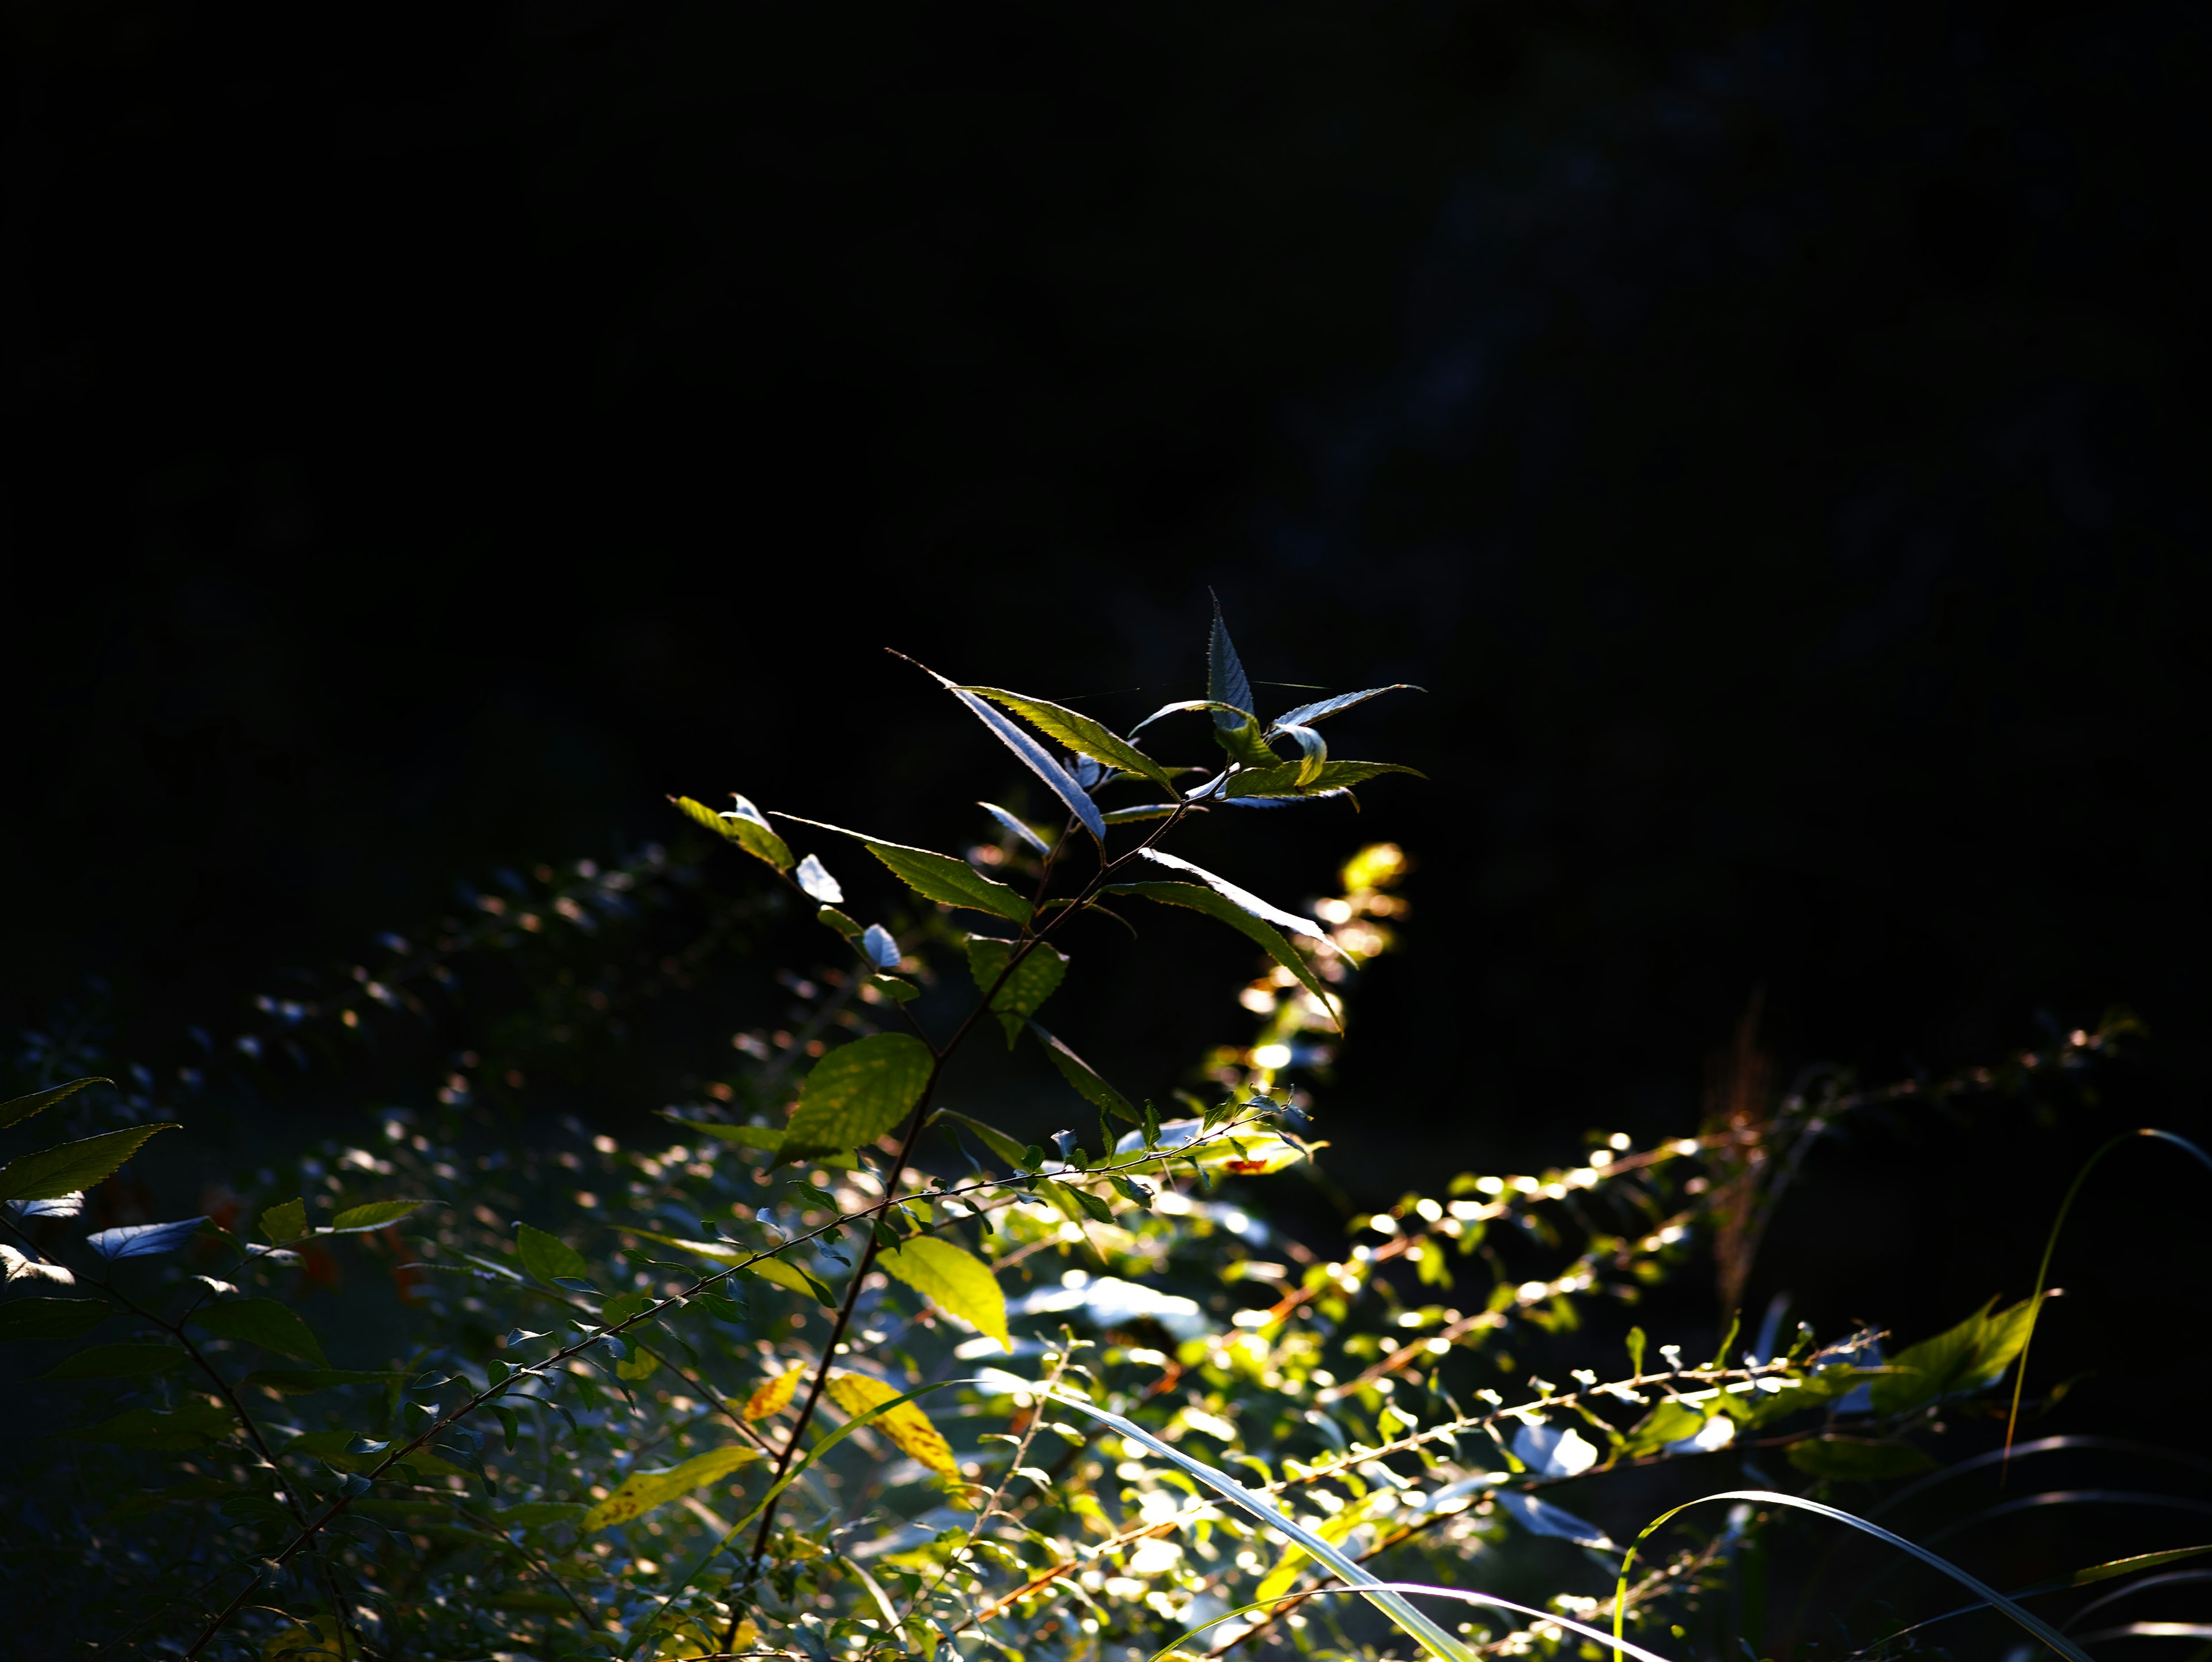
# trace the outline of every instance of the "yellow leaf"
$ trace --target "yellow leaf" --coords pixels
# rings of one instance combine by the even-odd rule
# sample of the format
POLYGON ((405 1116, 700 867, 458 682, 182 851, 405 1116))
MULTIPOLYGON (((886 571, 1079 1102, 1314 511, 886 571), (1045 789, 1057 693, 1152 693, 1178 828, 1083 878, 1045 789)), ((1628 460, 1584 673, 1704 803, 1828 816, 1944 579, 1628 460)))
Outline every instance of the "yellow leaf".
POLYGON ((783 1410, 791 1402, 807 1366, 803 1363, 794 1363, 785 1372, 758 1386, 742 1408, 743 1415, 749 1422, 758 1422, 783 1410))
POLYGON ((1004 1297, 990 1266, 953 1242, 935 1236, 918 1236, 878 1255, 878 1262, 889 1274, 926 1295, 942 1308, 968 1322, 1012 1352, 1004 1297))
POLYGON ((264 1654, 266 1662, 337 1662, 343 1652, 336 1629, 320 1618, 308 1618, 282 1629, 264 1645, 264 1654))
MULTIPOLYGON (((917 1406, 909 1401, 887 1409, 869 1423, 883 1430, 902 1451, 941 1476, 957 1477, 958 1470, 949 1444, 917 1406)), ((872 1377, 854 1373, 838 1373, 827 1385, 828 1394, 845 1413, 856 1417, 904 1395, 896 1387, 872 1377)))
POLYGON ((713 1483, 741 1465, 761 1458, 760 1452, 748 1446, 734 1445, 697 1456, 668 1470, 632 1473, 611 1495, 591 1509, 581 1520, 580 1528, 587 1532, 625 1522, 693 1489, 713 1483))

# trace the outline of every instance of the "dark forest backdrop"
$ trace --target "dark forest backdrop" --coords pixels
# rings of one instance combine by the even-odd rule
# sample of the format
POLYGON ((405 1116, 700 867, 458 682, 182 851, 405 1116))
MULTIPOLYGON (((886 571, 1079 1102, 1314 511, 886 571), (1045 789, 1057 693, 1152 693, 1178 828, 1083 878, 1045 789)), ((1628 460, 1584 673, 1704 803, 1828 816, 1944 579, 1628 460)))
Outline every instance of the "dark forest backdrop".
MULTIPOLYGON (((328 971, 451 904, 455 883, 680 837, 663 792, 726 793, 946 848, 981 831, 916 805, 1014 789, 1007 759, 881 646, 1124 720, 1196 688, 1207 586, 1218 591, 1255 678, 1427 685, 1431 695, 1332 737, 1427 767, 1251 850, 1216 824, 1218 862, 1279 898, 1314 893, 1358 841, 1394 837, 1419 859, 1409 952, 1377 969, 1334 1087, 1340 1178, 1382 1193, 1407 1159, 1540 1160, 1595 1123, 1653 1134, 1694 1119, 1705 1062, 1759 987, 1784 1068, 1832 1057, 1875 1079, 1988 1059, 2126 1004, 2151 1030, 2096 1105, 1917 1123, 1826 1154, 1778 1258, 1840 1242, 1890 1289, 1863 1312, 1926 1327, 2027 1279, 2050 1204, 2107 1124, 2197 1125, 2207 1075, 2203 831, 2191 805, 2205 746, 2207 23, 2192 5, 1464 5, 198 7, 118 3, 12 9, 4 223, 8 1020, 38 1026, 82 1012, 165 1081, 291 964, 328 971)), ((2181 1234, 2119 1190, 2084 1202, 2107 1237, 2097 1345, 2163 1344, 2180 1290, 2137 1279, 2181 1234)), ((1127 1000, 1152 1013, 1127 1073, 1157 1081, 1236 1026, 1225 946, 1127 1000)), ((735 1025, 708 1008, 692 1056, 677 1035, 520 1112, 641 1122, 735 1025)), ((344 1068, 234 1087, 281 1135, 343 1129, 388 1080, 344 1068)))

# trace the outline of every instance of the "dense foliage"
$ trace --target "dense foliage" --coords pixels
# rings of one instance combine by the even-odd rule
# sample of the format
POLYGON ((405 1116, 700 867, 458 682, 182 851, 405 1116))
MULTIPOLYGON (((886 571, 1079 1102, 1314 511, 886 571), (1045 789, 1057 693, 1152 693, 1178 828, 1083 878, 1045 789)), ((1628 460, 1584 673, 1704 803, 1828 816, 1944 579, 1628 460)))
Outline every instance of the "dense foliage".
MULTIPOLYGON (((1869 1105, 1933 1104, 2086 1068, 2122 1031, 2079 1032, 1990 1071, 1863 1091, 1837 1075, 1773 1091, 1748 1055, 1705 1123, 1651 1147, 1594 1131, 1536 1173, 1427 1172, 1324 1254, 1268 1218, 1267 1184, 1317 1160, 1328 1073, 1362 965, 1392 949, 1407 857, 1386 842, 1353 854, 1334 892, 1293 913, 1169 850, 1194 814, 1286 809, 1411 769, 1332 757, 1319 724, 1394 687, 1319 699, 1265 721, 1218 615, 1206 696, 1159 711, 1211 730, 1218 768, 1173 767, 1077 711, 1000 689, 944 685, 1054 799, 1051 825, 986 803, 994 839, 957 857, 756 807, 677 804, 816 913, 843 961, 787 980, 804 1019, 738 1038, 747 1069, 670 1113, 665 1138, 627 1145, 604 1133, 518 1148, 447 1081, 441 1111, 389 1109, 368 1140, 248 1175, 210 1215, 84 1229, 87 1202, 164 1123, 112 1124, 0 1168, 9 1240, 0 1330, 71 1416, 40 1449, 8 1524, 4 1563, 21 1643, 49 1653, 322 1659, 978 1655, 1079 1659, 1283 1649, 1349 1659, 1416 1646, 1431 1654, 1759 1654, 1765 1542, 1792 1517, 1881 1533, 1828 1501, 1859 1483, 1936 1475, 1929 1444, 1948 1425, 2044 1406, 1996 1395, 2030 1340, 2042 1292, 1899 1349, 1875 1329, 1815 1335, 1777 1305, 1700 1356, 1617 1315, 1710 1250, 1731 1307, 1769 1220, 1815 1139, 1869 1105), (1129 928, 1171 941, 1179 910, 1239 930, 1267 966, 1238 995, 1258 1030, 1203 1058, 1188 1089, 1125 1093, 1039 1020, 1077 999, 1085 931, 1129 928), (1003 1041, 1050 1059, 1076 1128, 1031 1144, 953 1106, 939 1087, 964 1049, 1003 1041), (918 1015, 965 982, 964 1015, 940 1031, 918 1015), (1619 1325, 1616 1366, 1589 1367, 1591 1329, 1619 1325), (896 899, 865 899, 875 867, 899 880, 896 899)), ((1924 1549, 1880 1535, 1971 1594, 1953 1618, 2012 1621, 2077 1662, 2077 1641, 1924 1549)), ((1893 1641, 1943 1614, 1837 1597, 1845 1648, 1893 1641)), ((543 914, 574 925, 634 885, 595 869, 562 880, 543 914)), ((107 1082, 80 1077, 6 1104, 0 1126, 97 1105, 107 1082)), ((2074 1566, 2043 1594, 2169 1562, 2074 1566)), ((364 976, 361 1000, 398 1002, 385 981, 364 976)))

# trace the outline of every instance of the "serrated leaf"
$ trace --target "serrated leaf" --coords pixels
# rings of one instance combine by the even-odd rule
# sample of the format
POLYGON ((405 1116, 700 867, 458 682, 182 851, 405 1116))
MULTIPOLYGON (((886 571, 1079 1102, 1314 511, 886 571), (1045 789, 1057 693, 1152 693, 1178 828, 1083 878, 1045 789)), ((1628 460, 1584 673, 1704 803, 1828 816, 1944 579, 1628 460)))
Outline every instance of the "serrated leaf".
POLYGON ((518 1256, 526 1271, 544 1283, 555 1284, 561 1277, 589 1280, 589 1264, 581 1256, 555 1236, 522 1222, 516 1228, 518 1256))
POLYGON ((979 685, 959 690, 991 700, 1023 716, 1040 730, 1076 752, 1097 762, 1173 788, 1171 775, 1159 764, 1094 719, 1049 702, 979 685))
POLYGON ((315 1335, 296 1312, 274 1299, 246 1298, 210 1304, 195 1311, 189 1318, 209 1333, 239 1342, 252 1343, 277 1354, 327 1367, 327 1360, 315 1335))
POLYGON ((0 1170, 0 1201, 58 1198, 78 1190, 88 1190, 110 1177, 153 1136, 164 1130, 180 1128, 174 1123, 161 1123, 109 1132, 20 1156, 0 1170))
POLYGON ((1825 1437, 1794 1442, 1786 1452, 1790 1464, 1800 1470, 1823 1479, 1868 1481, 1903 1476, 1935 1470, 1936 1462, 1922 1450, 1903 1442, 1869 1441, 1838 1437, 1825 1437))
POLYGON ((1354 760, 1324 761, 1301 783, 1302 762, 1275 762, 1271 765, 1249 769, 1233 775, 1226 783, 1226 800, 1232 801, 1248 798, 1305 797, 1349 788, 1381 775, 1396 773, 1425 779, 1428 776, 1410 766, 1354 760))
POLYGON ((940 1476, 956 1479, 959 1471, 949 1444, 919 1407, 910 1401, 884 1408, 905 1393, 883 1380, 857 1373, 834 1373, 826 1385, 826 1391, 839 1408, 855 1418, 873 1409, 884 1409, 869 1423, 884 1433, 903 1452, 940 1476))
POLYGON ((1193 884, 1149 881, 1109 886, 1107 892, 1137 894, 1160 903, 1200 911, 1226 923, 1261 946, 1274 960, 1291 971, 1328 1012, 1341 1030, 1341 1021, 1331 994, 1304 958, 1278 930, 1212 889, 1193 884))
POLYGON ((0 1342, 24 1342, 78 1337, 118 1312, 100 1300, 31 1297, 0 1303, 0 1342))
POLYGON ((963 861, 928 850, 891 843, 836 825, 780 813, 779 818, 848 837, 860 842, 904 884, 926 898, 945 904, 976 910, 1026 925, 1032 913, 1029 904, 1008 886, 982 875, 963 861))
POLYGON ((113 1084, 112 1081, 102 1076, 86 1076, 0 1103, 0 1129, 31 1117, 59 1103, 76 1093, 94 1084, 113 1084))
POLYGON ((1062 1075, 1087 1102, 1132 1124, 1139 1123, 1139 1113, 1125 1098, 1061 1041, 1032 1020, 1030 1028, 1062 1075))
MULTIPOLYGON (((1206 696, 1210 701, 1248 713, 1254 709, 1250 685, 1228 633, 1218 596, 1212 596, 1212 618, 1208 642, 1206 696)), ((1216 709, 1213 723, 1218 731, 1227 731, 1240 725, 1227 710, 1216 709)))
POLYGON ((886 1272, 1012 1350, 1004 1295, 988 1264, 955 1243, 936 1236, 916 1236, 894 1250, 879 1252, 877 1262, 886 1272))
POLYGON ((878 1033, 830 1051, 816 1062, 802 1085, 800 1105, 787 1125, 785 1144, 776 1155, 780 1163, 801 1159, 813 1152, 838 1153, 863 1147, 899 1127, 920 1099, 935 1063, 927 1047, 907 1033, 878 1033))
POLYGON ((971 976, 979 991, 991 995, 990 1011, 998 1018, 1011 1050, 1025 1020, 1047 1001, 1064 979, 1068 959, 1048 944, 1033 946, 1001 984, 1000 980, 1017 945, 992 936, 970 935, 966 938, 965 949, 971 976))
POLYGON ((112 1227, 88 1235, 85 1245, 102 1257, 112 1260, 157 1255, 174 1250, 198 1234, 209 1220, 203 1216, 171 1222, 112 1227))
POLYGON ((228 1409, 211 1403, 191 1402, 168 1412, 141 1407, 125 1410, 94 1426, 68 1430, 60 1434, 76 1440, 108 1443, 179 1452, 201 1446, 237 1429, 236 1422, 228 1409))
POLYGON ((1394 691, 1425 691, 1423 688, 1407 684, 1393 684, 1389 685, 1337 695, 1294 708, 1276 717, 1269 733, 1284 730, 1294 725, 1309 725, 1372 698, 1394 691))
POLYGON ((954 696, 1030 769, 1102 848, 1106 832, 1097 808, 1084 788, 1045 748, 984 700, 938 677, 954 696))
POLYGON ((757 808, 743 795, 733 795, 734 809, 718 813, 688 797, 669 798, 689 818, 782 872, 791 869, 793 860, 789 849, 757 808))
POLYGON ((266 1388, 285 1395, 302 1395, 354 1384, 387 1384, 407 1377, 403 1370, 349 1370, 328 1368, 253 1370, 243 1379, 245 1386, 266 1388))
POLYGON ((1206 711, 1213 712, 1218 721, 1224 717, 1232 718, 1234 725, 1254 720, 1249 710, 1245 708, 1211 699, 1188 699, 1170 702, 1157 709, 1130 729, 1133 734, 1171 715, 1206 711))
POLYGON ((1153 849, 1139 850, 1146 860, 1190 876, 1252 916, 1316 941, 1325 950, 1334 951, 1334 944, 1318 922, 1280 909, 1221 877, 1181 858, 1153 849))
POLYGON ((406 1217, 429 1202, 419 1199, 393 1199, 370 1202, 342 1210, 332 1218, 330 1233, 367 1232, 380 1229, 406 1217))
POLYGON ((843 901, 845 898, 841 884, 829 873, 818 856, 810 854, 800 861, 794 874, 796 882, 807 895, 824 905, 834 906, 843 901))
POLYGON ((578 1527, 586 1533, 628 1521, 693 1490, 715 1482, 741 1466, 762 1458, 760 1451, 748 1445, 733 1445, 700 1454, 665 1470, 633 1472, 614 1490, 584 1515, 578 1527))
POLYGON ((42 1381, 57 1382, 79 1379, 137 1377, 181 1365, 185 1360, 184 1351, 167 1344, 114 1343, 91 1346, 70 1355, 40 1377, 42 1381))
POLYGON ((743 1406, 742 1415, 748 1422, 757 1422, 784 1410, 791 1403, 798 1386, 808 1371, 808 1364, 793 1363, 783 1372, 769 1379, 756 1388, 743 1406))
POLYGON ((952 1122, 967 1128, 983 1141, 991 1153, 1006 1164, 1010 1170, 1021 1168, 1027 1163, 1024 1147, 1003 1132, 986 1123, 955 1111, 941 1110, 936 1117, 939 1120, 952 1122))
POLYGON ((1051 851, 1049 844, 1024 821, 1006 809, 990 802, 978 802, 1001 826, 1042 856, 1048 856, 1051 851))
POLYGON ((309 1232, 304 1197, 299 1197, 264 1210, 258 1221, 258 1230, 271 1245, 278 1245, 303 1237, 309 1232))

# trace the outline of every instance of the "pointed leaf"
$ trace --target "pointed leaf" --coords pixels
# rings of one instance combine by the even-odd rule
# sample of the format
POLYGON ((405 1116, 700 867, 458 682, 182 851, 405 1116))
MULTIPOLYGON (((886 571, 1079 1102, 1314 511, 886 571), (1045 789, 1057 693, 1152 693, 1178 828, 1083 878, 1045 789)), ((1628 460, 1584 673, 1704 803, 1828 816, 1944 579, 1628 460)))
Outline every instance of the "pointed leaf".
POLYGON ((542 1282, 551 1286, 562 1278, 588 1280, 590 1270, 586 1260, 556 1236, 521 1222, 516 1227, 518 1255, 526 1271, 542 1282))
MULTIPOLYGON (((1208 674, 1206 693, 1209 699, 1239 711, 1250 712, 1254 708, 1250 685, 1229 636, 1218 597, 1212 597, 1212 616, 1207 653, 1208 674)), ((1217 731, 1228 731, 1239 725, 1227 710, 1216 710, 1213 722, 1217 731)))
POLYGON ((1318 778, 1328 760, 1327 743, 1318 733, 1310 727, 1294 724, 1279 724, 1277 731, 1280 736, 1291 738, 1300 746, 1301 755, 1294 781, 1297 788, 1304 788, 1318 778))
POLYGON ((986 801, 978 803, 1005 829, 1042 856, 1049 856, 1051 850, 1050 845, 1024 821, 1003 807, 986 801))
POLYGON ((2030 1324, 2031 1305, 2025 1301, 1992 1315, 1987 1305, 1949 1330, 1910 1347, 1890 1360, 1887 1373, 1875 1377, 1869 1388, 1874 1411, 1885 1415, 1954 1393, 1978 1389, 1996 1383, 2026 1341, 2030 1324))
POLYGON ((842 886, 827 871, 818 856, 811 854, 799 862, 795 874, 795 880, 806 894, 825 906, 836 906, 845 899, 842 886))
POLYGON ((947 904, 981 910, 1026 925, 1032 913, 1030 906, 1011 886, 981 875, 965 861, 931 851, 884 841, 839 826, 779 813, 777 817, 853 837, 860 842, 901 880, 925 898, 947 904))
POLYGON ((1040 730, 1081 756, 1173 788, 1171 777, 1159 764, 1091 717, 1048 702, 996 688, 977 685, 959 689, 995 702, 1024 717, 1040 730))
POLYGON ((1032 770, 1081 825, 1103 846, 1105 831, 1098 810, 1085 790, 1043 746, 984 700, 945 681, 946 687, 1032 770))
POLYGON ((670 797, 670 801, 695 822, 726 838, 781 872, 790 870, 793 860, 787 843, 775 832, 759 810, 743 795, 733 795, 734 809, 718 813, 688 797, 670 797))
POLYGON ((971 974, 978 990, 991 995, 990 1011, 999 1019, 1011 1049, 1025 1020, 1046 1001, 1063 980, 1068 959, 1048 944, 1034 946, 1000 983, 1016 945, 998 938, 970 934, 966 941, 966 953, 971 974))
POLYGON ((258 1221, 260 1232, 270 1244, 278 1245, 305 1236, 309 1232, 304 1197, 296 1198, 264 1210, 258 1221))
POLYGON ((54 1198, 93 1187, 112 1175, 156 1133, 179 1127, 175 1123, 163 1123, 112 1131, 20 1156, 0 1170, 0 1200, 29 1200, 54 1198))
POLYGON ((870 924, 863 933, 859 947, 874 966, 881 970, 896 969, 902 955, 895 937, 880 924, 870 924))
POLYGON ((831 1050, 817 1062, 802 1086, 800 1104, 787 1128, 786 1142, 776 1156, 780 1163, 805 1158, 812 1152, 839 1153, 862 1147, 898 1128, 920 1099, 935 1064, 927 1047, 907 1033, 878 1033, 831 1050))
POLYGON ((75 1338, 119 1312, 101 1300, 31 1297, 0 1303, 0 1342, 21 1342, 75 1338))
POLYGON ((111 1260, 156 1255, 174 1250, 198 1233, 208 1220, 201 1216, 172 1222, 114 1227, 94 1233, 88 1237, 85 1245, 101 1257, 111 1260))
POLYGON ((190 1319, 212 1335, 257 1345, 275 1353, 325 1367, 328 1361, 315 1335, 296 1312, 276 1300, 264 1297, 226 1300, 202 1307, 192 1314, 190 1319))
POLYGON ((113 1343, 91 1346, 70 1356, 40 1376, 41 1380, 54 1382, 92 1379, 137 1377, 177 1367, 185 1361, 185 1352, 173 1346, 156 1343, 113 1343))
POLYGON ((1199 881, 1253 916, 1317 941, 1325 949, 1334 950, 1334 944, 1318 922, 1286 912, 1223 878, 1177 856, 1152 849, 1139 850, 1149 861, 1182 873, 1199 881))
POLYGON ((714 1483, 741 1466, 763 1458, 760 1451, 748 1445, 733 1445, 698 1455, 667 1470, 632 1472, 611 1494, 586 1513, 578 1527, 586 1533, 625 1522, 696 1488, 714 1483))
POLYGON ((1032 1021, 1029 1026, 1061 1074, 1086 1101, 1132 1124, 1139 1123, 1139 1115, 1125 1098, 1061 1041, 1032 1021))
POLYGON ((342 1210, 335 1215, 330 1227, 330 1233, 362 1233, 383 1228, 406 1217, 429 1202, 424 1200, 393 1199, 367 1203, 342 1210))
POLYGON ((959 1473, 949 1444, 919 1407, 910 1402, 898 1402, 902 1393, 894 1386, 872 1377, 849 1372, 833 1374, 825 1387, 832 1400, 849 1415, 857 1416, 874 1409, 883 1409, 871 1423, 886 1434, 902 1452, 942 1477, 957 1478, 959 1473))
POLYGON ((756 1388, 742 1408, 743 1418, 755 1423, 784 1410, 792 1402, 798 1386, 808 1373, 808 1364, 795 1363, 756 1388))
POLYGON ((1278 962, 1293 973, 1329 1013, 1340 1029, 1340 1016, 1330 993, 1303 957, 1279 932, 1234 902, 1210 888, 1186 883, 1151 881, 1109 886, 1106 892, 1138 894, 1162 904, 1181 906, 1211 916, 1246 934, 1278 962))
POLYGON ((1026 1162, 1024 1148, 1002 1131, 978 1119, 951 1110, 940 1110, 935 1117, 936 1120, 954 1122, 971 1130, 997 1158, 1006 1163, 1010 1171, 1024 1168, 1026 1162))
POLYGON ((897 1248, 879 1253, 876 1263, 890 1275, 1012 1350, 1004 1296, 991 1269, 984 1262, 954 1242, 935 1236, 915 1236, 897 1248))
POLYGON ((1161 707, 1131 729, 1132 735, 1170 715, 1205 711, 1215 712, 1217 722, 1224 718, 1234 718, 1231 725, 1240 726, 1245 721, 1257 722, 1248 709, 1211 699, 1194 699, 1172 702, 1161 707))
POLYGON ((819 907, 817 915, 817 920, 830 928, 848 941, 857 941, 865 932, 862 927, 854 919, 835 907, 824 904, 819 907))
POLYGON ((114 1084, 112 1080, 100 1076, 87 1076, 0 1103, 0 1128, 8 1127, 34 1116, 59 1103, 76 1093, 93 1084, 114 1084))
POLYGON ((1394 685, 1334 696, 1297 707, 1278 716, 1269 728, 1270 736, 1295 725, 1309 725, 1371 698, 1393 691, 1425 691, 1423 688, 1407 684, 1394 685))
POLYGON ((1298 780, 1304 763, 1284 763, 1246 770, 1231 776, 1226 788, 1228 800, 1252 797, 1303 795, 1350 788, 1386 773, 1401 773, 1426 778, 1419 770, 1404 765, 1349 760, 1323 762, 1303 786, 1298 780))

